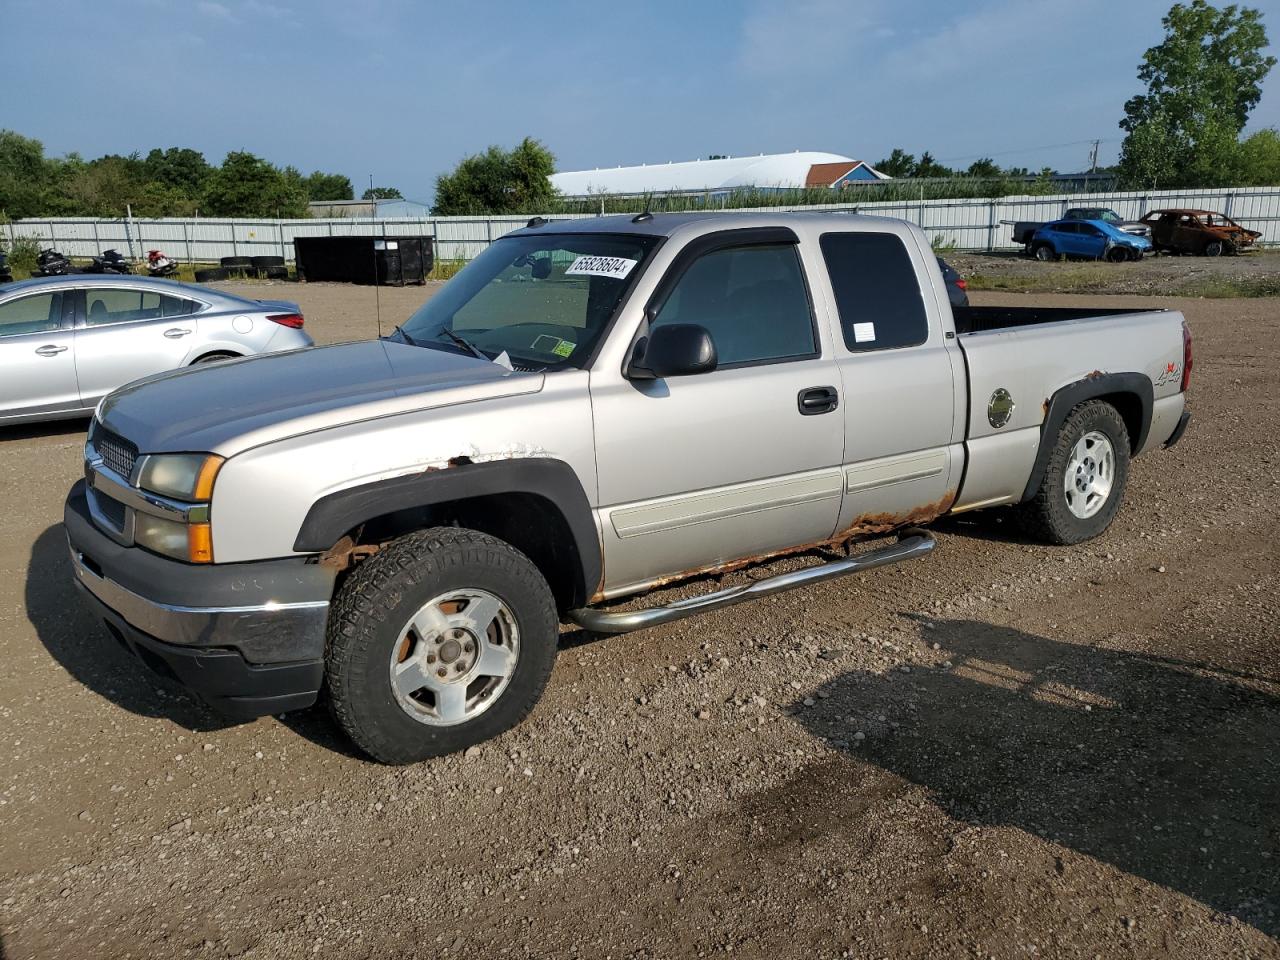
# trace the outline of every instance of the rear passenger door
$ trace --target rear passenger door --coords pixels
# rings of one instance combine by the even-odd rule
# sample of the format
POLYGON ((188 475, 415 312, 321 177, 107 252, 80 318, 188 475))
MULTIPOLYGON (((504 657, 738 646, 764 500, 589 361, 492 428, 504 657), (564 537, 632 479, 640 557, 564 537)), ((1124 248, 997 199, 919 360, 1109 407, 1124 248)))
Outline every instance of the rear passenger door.
POLYGON ((963 465, 964 369, 953 335, 944 335, 940 312, 950 309, 935 297, 932 251, 922 250, 910 233, 859 231, 824 233, 820 238, 840 334, 835 350, 844 392, 844 493, 838 528, 843 536, 879 533, 903 524, 925 522, 948 510, 956 495, 963 465))
POLYGON ((80 292, 76 338, 76 360, 82 403, 91 407, 105 394, 128 382, 183 365, 195 340, 199 302, 150 289, 114 285, 83 288, 80 292))

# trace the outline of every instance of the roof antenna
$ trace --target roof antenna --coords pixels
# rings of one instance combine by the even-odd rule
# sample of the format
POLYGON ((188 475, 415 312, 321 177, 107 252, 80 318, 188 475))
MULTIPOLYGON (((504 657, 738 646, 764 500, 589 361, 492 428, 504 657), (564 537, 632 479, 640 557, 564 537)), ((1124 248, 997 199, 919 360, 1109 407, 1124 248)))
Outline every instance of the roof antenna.
POLYGON ((651 202, 651 194, 645 194, 644 201, 644 211, 632 218, 632 222, 637 224, 649 221, 653 219, 653 215, 650 210, 651 202))
MULTIPOLYGON (((380 305, 380 285, 378 247, 378 240, 372 241, 373 271, 373 280, 375 288, 375 310, 378 339, 382 338, 381 328, 380 305)), ((385 227, 384 225, 383 239, 382 243, 385 251, 385 227)))

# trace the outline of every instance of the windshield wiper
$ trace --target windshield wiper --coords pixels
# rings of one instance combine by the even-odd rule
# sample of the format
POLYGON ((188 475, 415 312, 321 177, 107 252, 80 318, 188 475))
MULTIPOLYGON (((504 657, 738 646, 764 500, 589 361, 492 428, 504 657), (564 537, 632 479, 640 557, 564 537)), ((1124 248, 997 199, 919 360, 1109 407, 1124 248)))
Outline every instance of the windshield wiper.
POLYGON ((415 346, 421 345, 405 331, 402 326, 398 325, 393 329, 393 333, 399 333, 406 343, 415 346))
POLYGON ((491 358, 485 354, 469 341, 457 334, 449 328, 443 327, 440 332, 448 337, 456 344, 467 350, 478 358, 491 363, 491 358))

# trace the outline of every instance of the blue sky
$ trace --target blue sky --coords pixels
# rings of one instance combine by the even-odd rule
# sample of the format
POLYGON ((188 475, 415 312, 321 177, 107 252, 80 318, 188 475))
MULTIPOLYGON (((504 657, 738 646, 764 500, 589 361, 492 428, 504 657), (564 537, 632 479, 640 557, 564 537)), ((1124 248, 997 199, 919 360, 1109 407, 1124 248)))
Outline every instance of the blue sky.
MULTIPOLYGON (((154 146, 193 146, 217 163, 228 150, 247 149, 282 165, 346 173, 360 191, 373 176, 415 198, 430 200, 436 175, 490 144, 512 145, 528 134, 546 142, 565 169, 807 149, 837 152, 874 162, 897 146, 960 166, 988 154, 1002 164, 1077 170, 1087 162, 1088 140, 1102 138, 1101 159, 1109 163, 1118 153, 1123 102, 1138 90, 1135 69, 1144 49, 1158 41, 1167 0, 759 0, 450 2, 294 0, 62 0, 5 0, 0 11, 0 124, 42 140, 49 155, 144 151, 154 146)), ((1280 80, 1273 74, 1249 127, 1280 125, 1280 80)), ((1280 0, 1253 2, 1267 13, 1271 35, 1280 39, 1280 0)))

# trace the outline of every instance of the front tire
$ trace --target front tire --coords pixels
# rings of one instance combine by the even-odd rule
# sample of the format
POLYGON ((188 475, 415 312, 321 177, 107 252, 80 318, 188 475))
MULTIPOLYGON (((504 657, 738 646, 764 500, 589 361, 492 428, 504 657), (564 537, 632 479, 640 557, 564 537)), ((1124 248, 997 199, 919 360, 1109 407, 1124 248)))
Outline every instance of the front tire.
POLYGON ((1217 257, 1222 255, 1225 251, 1225 244, 1221 241, 1215 241, 1208 242, 1204 248, 1204 255, 1207 257, 1217 257))
POLYGON ((532 710, 546 686, 556 655, 559 625, 554 598, 543 576, 526 556, 507 543, 476 531, 454 528, 435 528, 402 537, 357 567, 339 591, 330 614, 326 650, 326 686, 332 713, 339 726, 365 753, 386 764, 406 764, 454 752, 496 736, 516 725, 532 710))
POLYGON ((1093 400, 1079 405, 1070 413, 1062 425, 1036 496, 1015 508, 1018 519, 1025 532, 1048 543, 1060 545, 1076 544, 1099 536, 1109 527, 1122 504, 1129 471, 1130 453, 1128 431, 1118 411, 1105 401, 1093 400))

